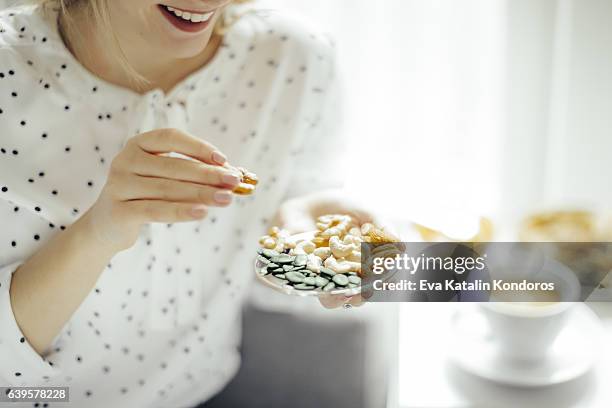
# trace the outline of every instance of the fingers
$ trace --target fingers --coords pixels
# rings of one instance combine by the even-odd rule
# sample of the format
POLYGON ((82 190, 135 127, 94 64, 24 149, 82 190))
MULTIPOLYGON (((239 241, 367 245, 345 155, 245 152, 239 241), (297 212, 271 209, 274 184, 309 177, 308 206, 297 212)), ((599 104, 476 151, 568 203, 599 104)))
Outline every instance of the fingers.
POLYGON ((338 308, 344 303, 344 299, 345 297, 341 295, 332 295, 328 296, 324 296, 318 298, 322 306, 327 309, 334 309, 338 308))
POLYGON ((130 216, 136 218, 142 222, 176 223, 179 222, 188 222, 204 218, 207 214, 208 210, 205 205, 196 205, 188 203, 181 203, 150 200, 137 200, 124 203, 126 211, 130 212, 130 216))
POLYGON ((143 176, 170 179, 206 185, 217 186, 225 186, 232 189, 240 183, 241 179, 236 170, 229 168, 177 158, 161 156, 157 156, 146 152, 142 152, 134 164, 132 171, 138 175, 143 176))
POLYGON ((153 154, 157 154, 174 152, 182 154, 212 165, 223 165, 227 162, 227 158, 216 147, 209 143, 176 129, 161 129, 138 135, 131 139, 129 143, 134 143, 140 148, 145 151, 153 154))
POLYGON ((364 305, 366 303, 365 302, 361 295, 356 295, 351 297, 348 303, 349 304, 354 307, 360 307, 364 305))
POLYGON ((230 191, 226 189, 186 182, 157 178, 142 177, 130 175, 131 180, 123 185, 122 190, 118 192, 119 198, 124 201, 135 200, 161 200, 171 202, 196 203, 220 207, 224 207, 230 204, 233 199, 233 195, 230 191))
POLYGON ((320 304, 327 309, 336 309, 341 307, 345 307, 347 304, 353 307, 358 307, 363 306, 364 302, 361 295, 356 295, 348 297, 341 295, 331 295, 319 297, 320 304))

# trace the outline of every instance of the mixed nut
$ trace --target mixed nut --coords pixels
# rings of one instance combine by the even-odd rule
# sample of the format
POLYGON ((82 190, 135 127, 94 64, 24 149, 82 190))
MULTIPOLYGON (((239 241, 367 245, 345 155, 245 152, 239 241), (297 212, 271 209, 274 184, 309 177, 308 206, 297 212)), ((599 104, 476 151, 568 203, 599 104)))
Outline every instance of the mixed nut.
POLYGON ((240 173, 241 181, 239 185, 233 189, 233 193, 239 195, 247 196, 253 194, 257 185, 259 181, 257 175, 241 167, 237 167, 236 169, 240 173))
POLYGON ((258 260, 261 267, 258 272, 263 276, 272 275, 287 285, 299 290, 321 290, 327 292, 337 289, 348 289, 361 287, 361 264, 362 258, 361 243, 386 243, 399 242, 399 239, 383 229, 369 223, 360 225, 349 215, 332 214, 319 217, 316 221, 317 230, 312 238, 294 241, 288 232, 277 227, 272 227, 267 234, 259 239, 260 246, 258 260))

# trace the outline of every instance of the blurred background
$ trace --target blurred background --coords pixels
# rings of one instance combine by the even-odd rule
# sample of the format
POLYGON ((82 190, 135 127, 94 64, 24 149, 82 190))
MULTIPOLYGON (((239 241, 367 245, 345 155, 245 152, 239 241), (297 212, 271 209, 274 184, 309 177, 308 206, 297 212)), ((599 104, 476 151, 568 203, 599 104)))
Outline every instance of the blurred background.
MULTIPOLYGON (((351 170, 345 173, 347 190, 389 217, 401 231, 411 220, 464 237, 472 237, 479 227, 478 217, 489 217, 495 230, 493 239, 518 240, 520 219, 540 212, 585 210, 596 218, 607 218, 612 196, 612 75, 612 0, 264 0, 262 6, 300 14, 328 32, 335 39, 344 88, 344 112, 343 129, 349 141, 344 157, 351 170)), ((597 353, 598 365, 585 376, 548 387, 525 389, 504 386, 454 370, 446 357, 455 337, 448 323, 464 305, 440 304, 370 304, 358 311, 320 312, 318 305, 275 297, 267 291, 253 296, 256 314, 285 312, 273 319, 278 323, 292 310, 282 327, 297 331, 308 348, 330 350, 325 353, 309 352, 289 358, 287 387, 310 383, 299 397, 282 401, 292 406, 411 407, 612 407, 612 358, 606 347, 597 353), (337 384, 342 391, 334 392, 324 384, 337 384), (347 357, 346 349, 362 351, 347 357)), ((605 328, 603 342, 612 342, 612 311, 607 303, 590 303, 605 328)), ((245 369, 217 402, 222 407, 223 397, 253 382, 247 378, 249 361, 266 364, 245 353, 245 369)), ((538 238, 557 241, 579 236, 569 221, 568 233, 558 237, 545 231, 538 238)), ((249 345, 248 327, 258 320, 245 318, 245 345, 249 345)), ((275 395, 264 380, 256 386, 275 395)), ((585 240, 602 240, 601 235, 588 233, 585 240)), ((277 367, 270 371, 275 378, 284 370, 277 367)), ((524 238, 535 237, 530 230, 522 232, 524 238)), ((281 406, 272 398, 269 406, 281 406)), ((282 348, 285 338, 274 345, 282 348)))
MULTIPOLYGON (((336 41, 343 85, 344 107, 343 130, 349 139, 344 157, 351 165, 345 176, 348 190, 401 226, 413 220, 438 229, 474 228, 480 216, 489 216, 495 226, 511 226, 528 213, 551 209, 584 209, 603 214, 610 208, 612 169, 612 0, 260 0, 261 6, 299 14, 329 33, 336 41)), ((535 390, 510 389, 457 374, 446 366, 440 352, 453 345, 446 323, 458 306, 447 304, 368 305, 358 310, 326 311, 314 302, 288 298, 258 286, 244 314, 243 368, 227 389, 204 407, 435 407, 477 407, 506 406, 563 407, 611 407, 612 357, 603 349, 598 368, 587 377, 549 389, 535 390), (421 350, 420 357, 410 361, 404 350, 421 350)), ((606 344, 612 344, 612 313, 606 305, 592 305, 606 327, 606 344)))
POLYGON ((261 2, 271 7, 288 9, 305 16, 329 32, 336 39, 346 94, 345 132, 350 136, 349 153, 351 163, 359 163, 347 176, 349 189, 367 192, 367 198, 391 214, 437 220, 451 209, 463 213, 485 214, 506 220, 543 207, 605 207, 610 200, 612 191, 609 187, 611 138, 612 79, 609 74, 612 67, 611 27, 612 2, 605 0, 390 0, 374 2, 363 0, 270 0, 261 2))
MULTIPOLYGON (((466 238, 478 232, 480 216, 492 220, 494 240, 539 238, 549 240, 575 239, 582 231, 554 216, 543 232, 530 230, 537 220, 521 231, 520 221, 528 216, 555 211, 586 210, 595 225, 608 216, 612 194, 612 114, 612 0, 264 0, 261 5, 302 15, 329 33, 335 39, 344 88, 344 112, 343 129, 349 141, 344 157, 351 170, 344 173, 348 191, 388 216, 401 233, 410 236, 406 229, 411 220, 466 238)), ((269 316, 289 332, 295 331, 311 351, 290 358, 269 372, 277 379, 280 372, 287 372, 287 388, 310 383, 299 397, 282 401, 294 407, 334 406, 369 407, 612 407, 612 358, 606 348, 597 352, 598 365, 585 376, 547 387, 528 389, 502 386, 455 370, 446 357, 455 339, 448 323, 464 305, 442 304, 369 304, 358 311, 321 311, 318 305, 273 296, 267 291, 252 296, 256 316, 269 316), (362 350, 351 357, 345 353, 347 349, 362 350), (326 388, 335 383, 342 392, 326 388)), ((214 402, 221 406, 231 392, 254 384, 248 375, 271 358, 259 360, 245 353, 245 367, 235 382, 214 402)), ((607 303, 590 303, 605 328, 603 342, 612 342, 612 311, 607 303)), ((255 381, 255 389, 268 391, 270 406, 279 406, 274 387, 255 381)), ((248 332, 258 333, 256 317, 245 319, 245 346, 250 345, 248 332)), ((591 229, 584 240, 612 240, 610 233, 603 238, 591 229)), ((276 350, 287 341, 286 337, 275 343, 269 336, 276 350)))

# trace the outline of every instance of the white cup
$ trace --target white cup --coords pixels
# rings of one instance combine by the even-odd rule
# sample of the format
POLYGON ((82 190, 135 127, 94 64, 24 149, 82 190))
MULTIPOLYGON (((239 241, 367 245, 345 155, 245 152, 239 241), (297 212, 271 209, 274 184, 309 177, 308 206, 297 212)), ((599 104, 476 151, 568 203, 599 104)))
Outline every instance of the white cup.
POLYGON ((551 259, 544 259, 537 269, 528 268, 528 272, 517 273, 508 269, 500 268, 493 268, 491 279, 513 280, 524 279, 533 282, 553 282, 560 301, 556 302, 520 302, 498 301, 492 300, 487 303, 481 303, 481 308, 489 322, 492 333, 499 346, 501 356, 515 360, 536 362, 545 358, 551 346, 563 327, 574 303, 580 299, 580 284, 573 272, 564 265, 551 259))

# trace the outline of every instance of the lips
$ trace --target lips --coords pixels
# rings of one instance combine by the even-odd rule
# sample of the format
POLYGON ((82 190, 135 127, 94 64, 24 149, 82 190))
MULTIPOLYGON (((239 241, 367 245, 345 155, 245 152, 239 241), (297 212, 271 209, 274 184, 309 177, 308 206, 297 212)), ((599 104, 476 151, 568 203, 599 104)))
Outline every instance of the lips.
POLYGON ((160 11, 164 16, 173 26, 181 31, 191 33, 197 33, 206 29, 215 13, 215 11, 205 12, 199 12, 187 10, 183 10, 175 7, 163 5, 159 4, 158 7, 160 11))

